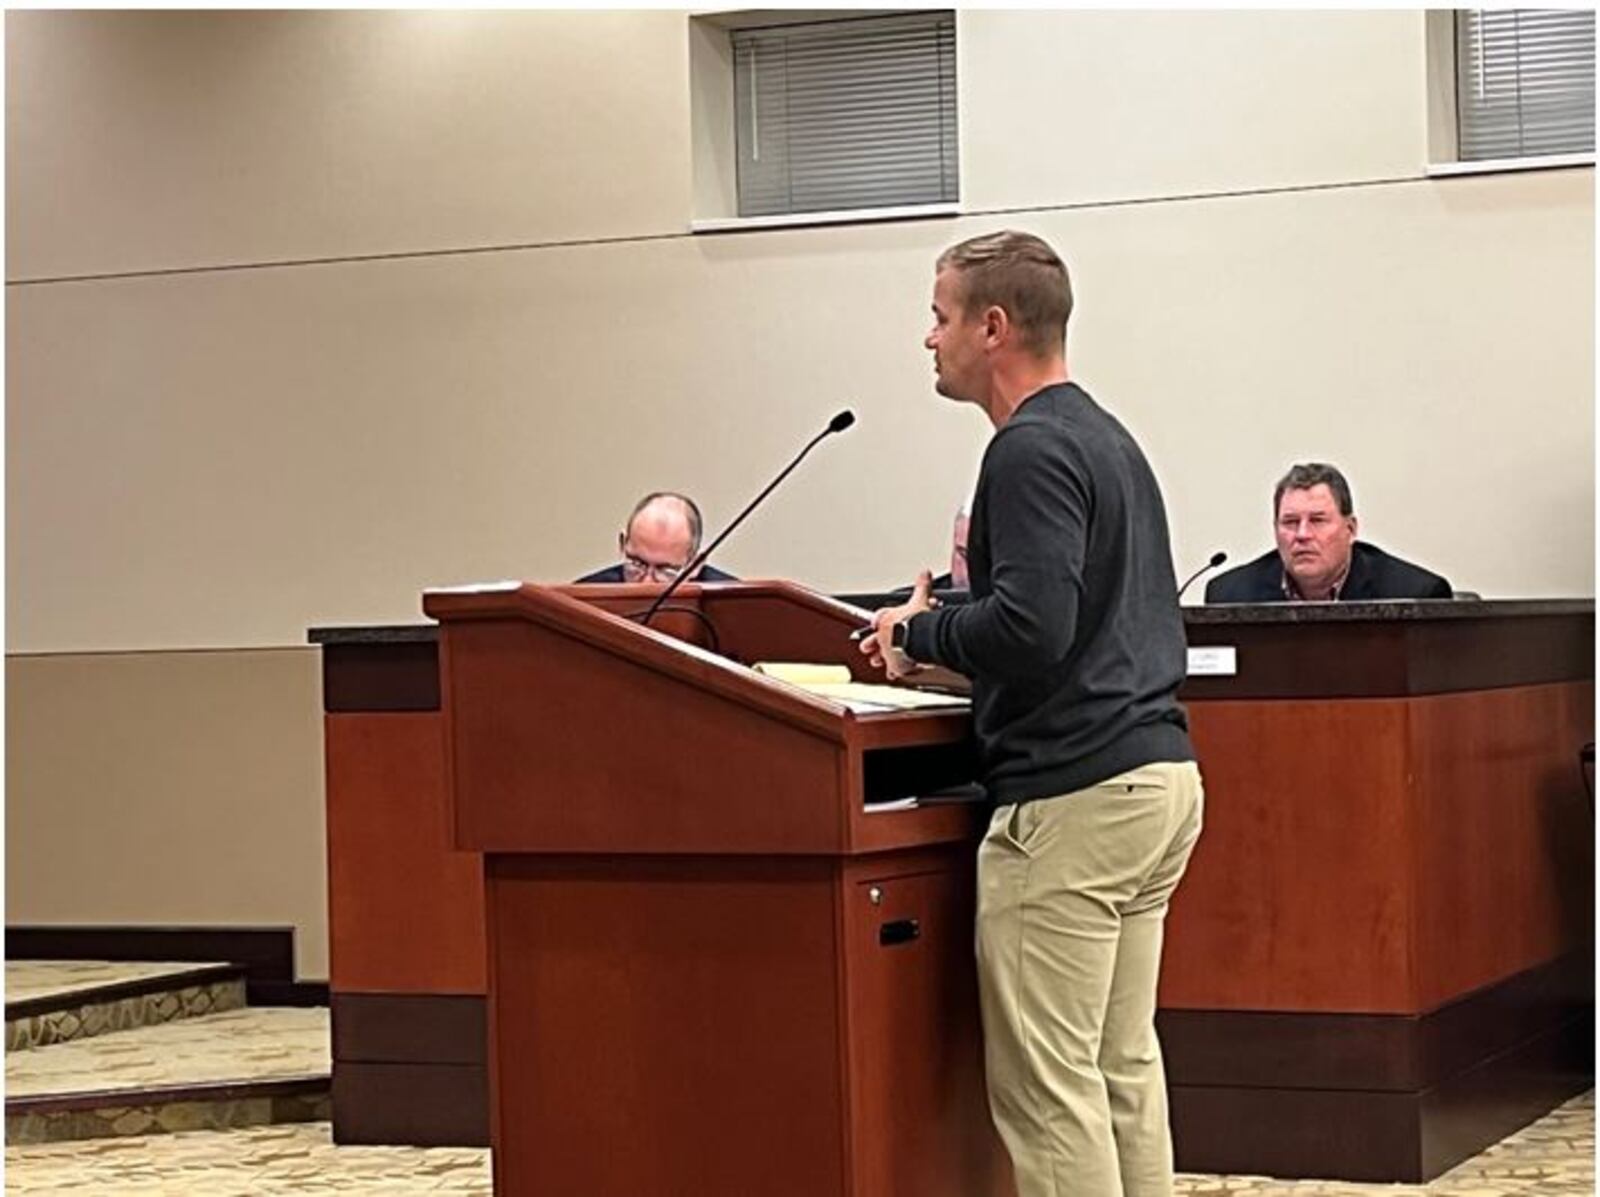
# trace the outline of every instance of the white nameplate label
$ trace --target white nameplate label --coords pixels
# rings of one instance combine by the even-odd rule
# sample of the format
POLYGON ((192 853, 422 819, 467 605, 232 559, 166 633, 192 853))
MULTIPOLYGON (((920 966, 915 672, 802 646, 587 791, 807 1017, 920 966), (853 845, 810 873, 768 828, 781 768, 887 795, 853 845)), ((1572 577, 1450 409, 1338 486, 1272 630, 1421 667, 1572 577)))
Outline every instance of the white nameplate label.
POLYGON ((1187 673, 1191 676, 1233 676, 1237 674, 1237 651, 1235 646, 1207 646, 1205 647, 1188 647, 1187 652, 1187 673))

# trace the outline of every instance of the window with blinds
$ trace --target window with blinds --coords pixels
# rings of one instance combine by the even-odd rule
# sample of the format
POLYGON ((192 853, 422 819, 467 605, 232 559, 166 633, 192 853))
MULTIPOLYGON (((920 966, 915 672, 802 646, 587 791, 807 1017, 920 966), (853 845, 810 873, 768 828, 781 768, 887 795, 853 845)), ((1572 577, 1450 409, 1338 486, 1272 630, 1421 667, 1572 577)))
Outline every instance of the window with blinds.
POLYGON ((954 202, 958 197, 954 14, 940 11, 735 30, 732 35, 738 215, 757 216, 954 202))
POLYGON ((1455 13, 1458 159, 1472 161, 1594 152, 1595 13, 1575 10, 1474 10, 1455 13))

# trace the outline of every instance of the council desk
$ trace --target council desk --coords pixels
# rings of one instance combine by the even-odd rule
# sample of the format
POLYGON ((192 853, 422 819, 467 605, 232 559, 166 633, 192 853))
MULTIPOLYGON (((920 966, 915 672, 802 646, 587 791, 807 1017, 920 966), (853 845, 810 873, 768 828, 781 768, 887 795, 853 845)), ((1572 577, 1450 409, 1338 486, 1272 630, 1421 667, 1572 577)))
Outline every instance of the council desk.
MULTIPOLYGON (((1430 1178, 1591 1084, 1593 827, 1578 751, 1593 735, 1593 602, 1565 600, 1210 607, 1185 609, 1194 672, 1183 690, 1207 787, 1206 828, 1169 917, 1160 1006, 1179 1168, 1413 1183, 1430 1178)), ((481 836, 464 838, 440 681, 437 627, 313 630, 324 656, 336 1141, 482 1144, 490 1139, 489 1003, 495 969, 484 888, 531 867, 549 888, 581 852, 610 846, 658 860, 674 821, 646 799, 658 778, 617 746, 589 761, 593 773, 646 798, 638 836, 555 813, 516 832, 593 838, 557 844, 543 865, 508 863, 541 847, 525 839, 511 855, 481 836)), ((934 879, 890 911, 863 907, 864 926, 917 923, 923 937, 884 947, 915 985, 949 986, 959 1004, 970 996, 970 952, 949 949, 970 932, 967 860, 982 814, 957 808, 863 814, 829 805, 827 818, 790 825, 788 846, 753 839, 683 845, 733 871, 760 860, 769 872, 823 870, 788 880, 844 896, 886 862, 934 879)), ((724 654, 853 661, 845 632, 860 613, 782 582, 687 586, 679 593, 695 613, 663 628, 696 648, 683 684, 694 681, 710 628, 724 654)), ((610 614, 562 625, 513 662, 484 659, 502 692, 579 665, 594 651, 658 675, 671 650, 620 619, 651 587, 535 588, 610 614)), ((877 785, 936 785, 970 777, 972 759, 950 717, 905 719, 867 754, 877 785)), ((942 1075, 909 1058, 849 1060, 809 1084, 864 1085, 861 1069, 890 1070, 961 1124, 983 1118, 971 1040, 958 1028, 938 1051, 963 1064, 942 1075)), ((579 731, 615 747, 636 727, 638 714, 580 727, 524 726, 505 732, 556 756, 579 731)), ((985 1126, 955 1136, 948 1174, 1005 1187, 985 1126)), ((669 769, 661 785, 723 785, 715 744, 692 744, 694 720, 679 725, 692 770, 669 769)), ((892 1151, 865 1173, 840 1163, 838 1192, 897 1193, 892 1151)), ((774 793, 805 773, 808 740, 835 734, 821 723, 767 774, 774 793)), ((509 645, 527 638, 528 614, 516 601, 460 621, 500 625, 509 645)), ((780 1059, 717 1080, 767 1095, 786 1084, 780 1059)), ((603 1104, 623 1079, 565 1071, 559 1090, 603 1104)), ((816 802, 856 803, 869 796, 848 767, 816 802)), ((563 1068, 555 1038, 534 1036, 524 1068, 563 1068)), ((628 1059, 650 1060, 649 1012, 634 1011, 628 1059)), ((658 1030, 665 1040, 713 1034, 714 1022, 683 1025, 681 1011, 658 1030)), ((739 926, 755 940, 772 932, 774 912, 746 907, 739 926)), ((552 923, 536 938, 557 968, 563 941, 552 923)), ((712 702, 733 712, 752 696, 735 687, 712 702)), ((670 709, 694 687, 654 692, 670 709)), ((613 967, 661 956, 620 950, 613 967)), ((688 1108, 699 1099, 692 1087, 671 1095, 688 1108)))

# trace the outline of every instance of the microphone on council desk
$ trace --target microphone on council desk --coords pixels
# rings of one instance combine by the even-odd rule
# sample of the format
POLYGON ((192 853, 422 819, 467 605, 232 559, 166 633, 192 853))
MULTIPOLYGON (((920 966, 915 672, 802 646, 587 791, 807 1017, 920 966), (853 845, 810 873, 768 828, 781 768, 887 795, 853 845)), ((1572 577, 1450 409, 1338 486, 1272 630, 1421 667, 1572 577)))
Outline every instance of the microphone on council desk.
POLYGON ((1192 574, 1178 589, 1176 598, 1180 600, 1190 585, 1205 573, 1222 565, 1228 559, 1225 551, 1216 551, 1203 566, 1192 574))
POLYGON ((791 473, 817 444, 828 436, 848 429, 855 421, 854 413, 847 409, 836 414, 825 429, 812 438, 799 453, 746 507, 708 546, 695 556, 661 593, 639 620, 642 626, 647 626, 653 616, 683 582, 693 577, 709 558, 713 552, 767 496, 780 483, 791 473))

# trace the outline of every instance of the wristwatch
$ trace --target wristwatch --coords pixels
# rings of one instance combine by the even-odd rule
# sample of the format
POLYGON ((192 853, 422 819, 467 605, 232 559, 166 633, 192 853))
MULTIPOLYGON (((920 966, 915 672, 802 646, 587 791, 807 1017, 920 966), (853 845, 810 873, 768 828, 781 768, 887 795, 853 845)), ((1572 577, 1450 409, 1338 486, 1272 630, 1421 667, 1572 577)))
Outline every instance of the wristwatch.
POLYGON ((908 626, 909 620, 903 620, 892 625, 891 644, 893 648, 902 652, 907 651, 908 626))

